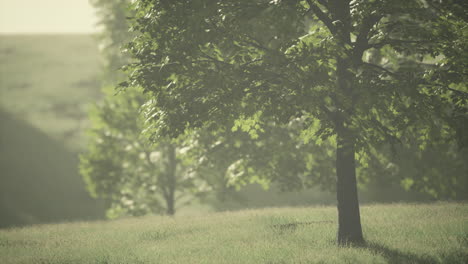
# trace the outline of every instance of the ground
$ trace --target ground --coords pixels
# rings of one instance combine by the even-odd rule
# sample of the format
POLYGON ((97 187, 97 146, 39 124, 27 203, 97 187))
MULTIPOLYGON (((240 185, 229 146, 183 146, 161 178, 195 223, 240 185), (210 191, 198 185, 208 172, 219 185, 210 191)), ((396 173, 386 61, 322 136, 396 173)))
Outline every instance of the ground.
POLYGON ((218 213, 212 213, 203 215, 171 217, 153 216, 96 222, 82 222, 45 225, 0 231, 0 255, 3 263, 430 263, 468 263, 468 203, 437 203, 433 204, 404 204, 370 205, 362 206, 362 219, 366 245, 354 247, 338 247, 335 242, 336 226, 336 207, 275 208, 218 213))

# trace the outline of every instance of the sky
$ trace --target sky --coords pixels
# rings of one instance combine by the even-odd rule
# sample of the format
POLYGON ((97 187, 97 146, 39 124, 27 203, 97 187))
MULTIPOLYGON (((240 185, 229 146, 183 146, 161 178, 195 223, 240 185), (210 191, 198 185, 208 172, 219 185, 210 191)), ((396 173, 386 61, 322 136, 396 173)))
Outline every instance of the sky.
POLYGON ((21 34, 28 33, 87 33, 95 32, 96 17, 93 7, 89 4, 89 0, 0 0, 0 34, 13 34, 17 33, 21 34))

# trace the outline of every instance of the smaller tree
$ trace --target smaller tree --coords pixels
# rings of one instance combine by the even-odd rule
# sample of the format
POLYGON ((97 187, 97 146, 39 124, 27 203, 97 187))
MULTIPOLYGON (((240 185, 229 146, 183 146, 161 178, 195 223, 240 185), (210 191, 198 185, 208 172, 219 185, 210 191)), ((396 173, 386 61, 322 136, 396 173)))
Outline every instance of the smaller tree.
POLYGON ((93 124, 90 134, 92 140, 89 144, 87 152, 80 156, 80 171, 84 178, 88 189, 92 195, 106 200, 108 209, 107 215, 111 218, 123 215, 141 215, 151 213, 165 213, 169 215, 174 215, 177 205, 184 201, 186 202, 194 195, 202 192, 196 188, 194 174, 187 173, 188 167, 181 154, 181 150, 169 139, 160 139, 156 142, 151 141, 143 133, 144 117, 140 110, 141 106, 147 100, 138 88, 129 88, 114 96, 115 89, 105 89, 106 99, 99 105, 94 106, 90 114, 93 124))
POLYGON ((125 77, 122 72, 118 71, 119 68, 130 62, 129 58, 126 54, 122 52, 122 46, 131 40, 132 34, 129 30, 129 24, 127 18, 133 16, 133 10, 130 8, 131 0, 89 0, 89 1, 95 9, 98 20, 98 25, 102 31, 97 34, 100 50, 103 61, 104 77, 104 81, 113 85, 125 77))

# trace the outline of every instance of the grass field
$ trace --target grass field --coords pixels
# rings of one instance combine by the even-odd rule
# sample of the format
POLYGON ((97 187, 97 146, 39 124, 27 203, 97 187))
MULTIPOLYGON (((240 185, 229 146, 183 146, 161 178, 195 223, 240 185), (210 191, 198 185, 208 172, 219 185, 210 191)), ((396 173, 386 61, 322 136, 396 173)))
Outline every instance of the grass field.
POLYGON ((113 221, 68 223, 37 226, 0 231, 0 256, 3 263, 430 263, 468 263, 468 205, 460 203, 438 203, 434 204, 398 204, 363 206, 361 210, 364 233, 368 244, 358 247, 339 247, 335 244, 336 220, 336 209, 332 207, 288 208, 278 208, 209 214, 200 216, 170 218, 153 216, 140 218, 131 218, 113 221))

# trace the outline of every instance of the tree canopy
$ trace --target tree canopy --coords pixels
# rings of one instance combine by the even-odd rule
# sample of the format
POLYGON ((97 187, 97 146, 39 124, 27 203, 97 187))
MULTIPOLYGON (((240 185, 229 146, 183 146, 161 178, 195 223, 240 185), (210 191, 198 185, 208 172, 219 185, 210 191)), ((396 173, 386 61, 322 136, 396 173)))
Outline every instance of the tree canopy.
POLYGON ((319 135, 331 135, 337 126, 332 121, 338 116, 349 119, 361 142, 401 138, 401 130, 415 120, 433 122, 426 117, 440 116, 447 111, 438 112, 445 102, 450 101, 450 96, 463 92, 466 75, 464 63, 458 59, 464 52, 463 21, 455 20, 454 15, 445 14, 452 3, 445 1, 441 4, 419 1, 394 1, 387 3, 380 1, 317 1, 232 1, 225 3, 218 1, 141 1, 136 3, 138 15, 134 28, 142 33, 130 46, 137 63, 132 64, 132 80, 149 91, 154 91, 158 106, 155 117, 160 123, 161 132, 173 134, 179 133, 187 127, 234 125, 234 121, 249 118, 271 118, 277 122, 288 123, 292 117, 308 115, 321 120, 319 135), (337 89, 338 65, 337 55, 347 61, 350 91, 337 89), (452 88, 458 84, 460 90, 452 88), (456 56, 454 61, 448 56, 456 56))

